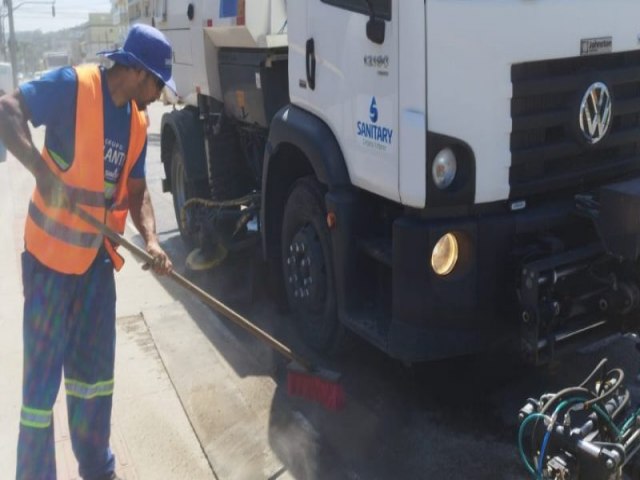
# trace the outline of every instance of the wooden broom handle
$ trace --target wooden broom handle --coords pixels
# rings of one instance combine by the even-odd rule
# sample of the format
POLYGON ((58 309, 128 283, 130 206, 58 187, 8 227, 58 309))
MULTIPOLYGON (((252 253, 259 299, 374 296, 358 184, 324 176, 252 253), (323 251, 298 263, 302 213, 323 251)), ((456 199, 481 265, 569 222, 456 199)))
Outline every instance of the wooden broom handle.
MULTIPOLYGON (((218 300, 191 282, 174 270, 167 275, 181 286, 197 296, 200 300, 256 337, 264 341, 287 358, 300 364, 305 370, 310 371, 312 368, 309 362, 299 356, 288 347, 218 300)), ((131 242, 98 220, 80 207, 72 206, 73 213, 115 243, 120 245, 139 259, 151 265, 154 258, 147 252, 131 242)))

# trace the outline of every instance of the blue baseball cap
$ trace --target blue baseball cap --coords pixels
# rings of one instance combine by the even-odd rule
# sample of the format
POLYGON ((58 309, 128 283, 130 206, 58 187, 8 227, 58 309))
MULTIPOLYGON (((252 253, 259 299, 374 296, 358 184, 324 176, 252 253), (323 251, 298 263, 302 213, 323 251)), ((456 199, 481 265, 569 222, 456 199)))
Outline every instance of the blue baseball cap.
POLYGON ((160 31, 153 27, 145 24, 135 24, 130 29, 124 43, 123 47, 118 49, 98 52, 98 54, 107 57, 116 63, 131 67, 142 68, 159 78, 172 92, 177 94, 175 83, 172 77, 172 51, 171 46, 165 36, 160 31))

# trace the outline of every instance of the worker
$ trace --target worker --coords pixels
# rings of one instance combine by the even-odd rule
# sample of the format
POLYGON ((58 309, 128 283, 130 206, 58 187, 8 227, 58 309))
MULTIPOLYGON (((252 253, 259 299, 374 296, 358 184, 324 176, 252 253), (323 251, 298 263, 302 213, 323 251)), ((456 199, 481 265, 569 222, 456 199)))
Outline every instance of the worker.
POLYGON ((171 72, 172 53, 170 44, 161 32, 150 26, 136 25, 130 29, 122 48, 100 53, 114 62, 110 68, 88 65, 58 69, 0 98, 0 139, 14 156, 35 176, 36 185, 29 205, 25 231, 25 251, 22 257, 24 300, 23 336, 24 340, 23 388, 17 458, 17 479, 56 479, 52 410, 64 371, 70 435, 81 478, 92 480, 116 479, 114 456, 109 445, 114 373, 115 335, 115 298, 114 271, 122 267, 123 261, 109 240, 74 214, 73 209, 80 208, 122 234, 128 212, 153 260, 151 267, 157 274, 168 274, 173 267, 156 236, 154 214, 145 178, 146 122, 143 112, 149 103, 157 100, 165 86, 176 92, 171 72), (26 121, 46 127, 44 147, 40 153, 33 143, 26 121))

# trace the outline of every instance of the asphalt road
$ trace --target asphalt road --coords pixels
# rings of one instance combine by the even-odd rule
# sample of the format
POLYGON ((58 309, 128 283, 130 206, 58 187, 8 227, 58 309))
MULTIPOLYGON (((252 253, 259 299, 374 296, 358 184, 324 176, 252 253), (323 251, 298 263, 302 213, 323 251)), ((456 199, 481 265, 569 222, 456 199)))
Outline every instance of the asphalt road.
MULTIPOLYGON (((639 366, 638 355, 630 338, 619 337, 570 355, 549 369, 528 369, 506 353, 494 353, 426 364, 407 366, 389 358, 375 348, 355 339, 349 352, 338 358, 319 358, 302 345, 287 314, 279 312, 273 299, 266 293, 264 273, 258 261, 225 266, 209 273, 189 274, 189 278, 304 355, 341 373, 348 404, 342 412, 329 412, 309 402, 287 397, 284 361, 245 332, 215 316, 208 310, 194 304, 190 294, 165 281, 161 283, 186 310, 198 328, 197 334, 234 372, 217 380, 213 389, 239 392, 238 403, 214 404, 194 388, 214 368, 209 357, 201 354, 193 339, 177 344, 188 324, 171 321, 172 312, 160 305, 145 305, 146 312, 155 313, 163 322, 146 319, 150 332, 212 467, 219 479, 270 478, 375 480, 390 479, 519 479, 528 478, 517 451, 517 412, 528 398, 580 383, 602 357, 609 357, 610 365, 624 368, 633 398, 640 400, 637 376, 639 366), (248 473, 246 466, 258 461, 265 463, 264 476, 248 473), (269 449, 261 451, 256 439, 264 434, 269 449), (223 435, 235 425, 233 438, 223 435)), ((162 113, 170 108, 157 104, 150 106, 151 126, 149 132, 147 176, 155 209, 161 243, 181 272, 187 252, 179 236, 170 194, 161 193, 161 179, 165 176, 160 161, 159 123, 162 113)))
MULTIPOLYGON (((330 413, 301 401, 288 399, 284 390, 282 368, 273 375, 278 385, 273 398, 269 423, 271 446, 288 470, 295 478, 336 479, 513 479, 528 478, 517 451, 517 413, 527 399, 580 383, 603 357, 608 357, 610 367, 622 367, 626 372, 626 382, 636 402, 640 399, 638 380, 639 359, 632 338, 615 337, 587 349, 570 354, 549 368, 534 369, 526 367, 507 353, 494 353, 426 364, 407 366, 393 360, 361 341, 354 341, 350 352, 336 359, 318 359, 302 345, 291 327, 291 319, 277 311, 274 301, 264 293, 264 282, 259 265, 250 272, 245 267, 231 266, 193 279, 260 325, 281 338, 303 353, 342 373, 348 405, 344 412, 330 413), (242 288, 252 281, 252 295, 242 288)), ((170 194, 161 193, 160 183, 163 173, 159 163, 159 138, 151 132, 149 145, 150 163, 148 173, 163 243, 179 266, 186 253, 178 236, 170 194)), ((252 352, 260 352, 255 342, 239 329, 232 329, 235 336, 252 352)), ((151 109, 152 131, 157 127, 163 107, 156 105, 151 109)), ((242 371, 247 365, 241 364, 236 367, 242 371)))

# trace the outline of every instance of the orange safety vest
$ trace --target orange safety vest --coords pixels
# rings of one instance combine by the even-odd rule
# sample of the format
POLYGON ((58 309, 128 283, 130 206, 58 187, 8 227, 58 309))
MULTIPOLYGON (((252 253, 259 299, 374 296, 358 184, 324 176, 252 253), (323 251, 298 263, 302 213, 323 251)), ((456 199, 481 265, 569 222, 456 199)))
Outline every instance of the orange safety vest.
MULTIPOLYGON (((96 66, 84 65, 75 68, 78 86, 77 91, 74 158, 70 164, 54 160, 45 146, 41 154, 49 169, 61 180, 72 203, 83 209, 119 233, 123 234, 128 210, 127 180, 134 164, 142 151, 146 138, 146 122, 143 113, 139 111, 135 102, 131 101, 131 123, 128 149, 124 165, 115 189, 112 207, 107 210, 105 205, 104 182, 104 127, 103 100, 100 69, 96 66)), ((52 269, 65 274, 82 274, 88 270, 103 243, 112 260, 117 271, 125 263, 109 240, 105 238, 94 228, 66 209, 50 207, 44 201, 36 185, 31 199, 25 230, 25 248, 42 263, 52 269)))

